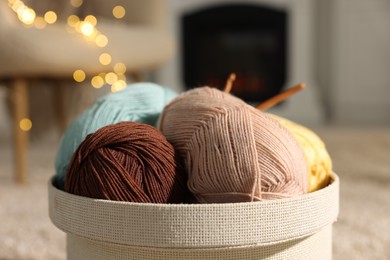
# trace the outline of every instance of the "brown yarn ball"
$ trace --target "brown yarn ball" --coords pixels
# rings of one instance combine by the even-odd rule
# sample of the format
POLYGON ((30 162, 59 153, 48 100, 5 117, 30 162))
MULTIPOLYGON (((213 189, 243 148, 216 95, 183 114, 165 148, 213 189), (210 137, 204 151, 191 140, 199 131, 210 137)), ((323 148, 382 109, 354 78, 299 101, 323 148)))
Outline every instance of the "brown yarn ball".
POLYGON ((122 122, 103 127, 94 133, 88 135, 75 152, 69 165, 65 180, 65 191, 74 194, 87 197, 110 200, 149 203, 177 203, 186 202, 188 195, 185 171, 173 147, 159 130, 149 125, 133 122, 122 122))

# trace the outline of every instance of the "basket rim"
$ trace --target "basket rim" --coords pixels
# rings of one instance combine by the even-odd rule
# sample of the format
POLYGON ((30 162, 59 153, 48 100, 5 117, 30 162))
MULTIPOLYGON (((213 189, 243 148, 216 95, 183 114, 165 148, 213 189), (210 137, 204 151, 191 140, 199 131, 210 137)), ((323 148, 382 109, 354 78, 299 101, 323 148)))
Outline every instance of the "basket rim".
POLYGON ((294 197, 268 201, 229 203, 201 204, 160 204, 111 201, 78 196, 60 190, 52 185, 53 177, 49 182, 49 215, 53 224, 64 232, 99 241, 127 245, 152 247, 185 248, 198 248, 221 247, 252 245, 270 245, 300 238, 314 234, 326 226, 331 225, 337 218, 339 210, 339 177, 335 174, 331 175, 332 182, 326 187, 317 191, 294 197))
POLYGON ((117 201, 112 200, 98 199, 72 194, 60 189, 53 184, 54 182, 55 176, 52 176, 49 180, 49 189, 55 189, 57 192, 67 194, 65 195, 77 198, 81 200, 100 203, 105 204, 116 204, 125 206, 146 207, 151 207, 155 206, 164 208, 165 207, 169 208, 176 207, 182 208, 185 207, 199 208, 206 207, 216 207, 214 208, 223 207, 233 207, 245 205, 267 204, 273 204, 277 201, 279 203, 288 203, 292 201, 301 199, 302 197, 306 197, 315 196, 321 193, 327 192, 327 190, 332 188, 335 183, 338 185, 339 177, 334 173, 330 175, 330 183, 322 189, 312 192, 292 197, 281 198, 276 200, 268 200, 248 202, 240 202, 218 203, 178 203, 174 204, 166 203, 141 203, 137 202, 117 201))

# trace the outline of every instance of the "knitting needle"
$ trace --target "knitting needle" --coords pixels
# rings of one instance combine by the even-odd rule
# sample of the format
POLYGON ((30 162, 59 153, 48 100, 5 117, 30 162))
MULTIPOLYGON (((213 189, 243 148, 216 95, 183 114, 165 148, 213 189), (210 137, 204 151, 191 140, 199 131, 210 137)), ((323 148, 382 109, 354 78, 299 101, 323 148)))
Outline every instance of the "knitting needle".
POLYGON ((265 101, 257 106, 255 107, 258 109, 264 111, 273 106, 285 100, 290 96, 296 93, 305 88, 305 84, 303 83, 301 83, 278 94, 265 101))
POLYGON ((231 73, 229 76, 229 78, 227 80, 223 91, 226 93, 230 93, 231 89, 232 89, 233 83, 234 82, 236 78, 236 74, 235 73, 231 73))

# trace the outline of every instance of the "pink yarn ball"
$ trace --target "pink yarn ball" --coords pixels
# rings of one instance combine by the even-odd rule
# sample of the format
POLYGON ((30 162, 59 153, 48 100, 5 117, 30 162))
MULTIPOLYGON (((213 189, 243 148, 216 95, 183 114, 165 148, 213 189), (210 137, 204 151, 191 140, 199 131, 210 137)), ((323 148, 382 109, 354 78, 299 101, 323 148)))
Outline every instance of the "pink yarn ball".
POLYGON ((218 203, 255 201, 275 199, 296 196, 307 192, 307 168, 304 155, 299 145, 288 130, 266 114, 248 105, 241 100, 231 95, 218 90, 205 87, 183 93, 166 106, 162 114, 160 125, 161 130, 185 160, 186 167, 188 172, 188 187, 198 201, 202 203, 218 203))

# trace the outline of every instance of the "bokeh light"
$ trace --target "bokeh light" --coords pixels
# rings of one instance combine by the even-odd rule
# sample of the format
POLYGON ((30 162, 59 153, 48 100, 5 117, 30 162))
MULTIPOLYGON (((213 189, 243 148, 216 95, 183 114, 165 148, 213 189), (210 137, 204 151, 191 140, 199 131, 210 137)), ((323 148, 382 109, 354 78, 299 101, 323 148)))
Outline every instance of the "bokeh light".
POLYGON ((126 88, 126 82, 121 80, 117 80, 119 81, 114 82, 111 87, 111 92, 117 92, 122 90, 126 88))
MULTIPOLYGON (((108 37, 97 30, 96 26, 98 22, 97 18, 93 15, 88 15, 82 20, 76 15, 70 15, 67 19, 66 31, 70 33, 77 32, 82 34, 86 40, 94 40, 97 46, 102 48, 106 46, 109 41, 108 37)), ((53 11, 47 11, 42 18, 42 16, 37 16, 34 10, 26 5, 20 0, 8 0, 9 7, 16 13, 20 21, 27 25, 34 25, 36 28, 41 29, 45 28, 48 24, 52 24, 56 22, 58 18, 56 13, 53 11)), ((119 62, 114 65, 114 72, 105 73, 101 73, 91 79, 91 83, 94 88, 100 88, 106 84, 110 84, 113 91, 118 91, 126 87, 126 67, 124 63, 119 62)), ((111 10, 115 18, 120 19, 124 17, 126 13, 125 7, 118 5, 111 10)), ((76 82, 83 82, 86 78, 86 73, 82 70, 77 70, 73 72, 73 77, 76 82)), ((103 65, 109 65, 112 61, 112 56, 108 53, 102 53, 99 57, 99 62, 103 65)), ((83 4, 83 0, 70 0, 70 4, 74 7, 79 7, 83 4)), ((24 129, 31 128, 32 123, 26 119, 23 122, 24 129), (30 122, 30 126, 28 128, 28 122, 30 122)))
POLYGON ((101 34, 97 35, 97 36, 95 40, 97 46, 100 47, 105 47, 108 43, 108 39, 105 35, 101 34))
POLYGON ((17 9, 17 12, 19 20, 23 22, 24 24, 29 25, 33 24, 35 19, 36 15, 34 10, 23 5, 23 6, 17 9))
POLYGON ((120 19, 124 17, 126 13, 126 11, 124 7, 120 5, 114 7, 112 12, 114 17, 118 19, 120 19))
POLYGON ((21 130, 25 131, 29 131, 32 127, 32 121, 28 118, 24 118, 19 122, 19 126, 21 130))
POLYGON ((111 85, 115 83, 118 79, 117 75, 113 72, 110 72, 105 75, 105 79, 106 83, 110 84, 111 85))
POLYGON ((97 19, 96 17, 92 15, 89 15, 85 17, 84 21, 86 21, 93 25, 94 26, 98 25, 97 24, 97 19))
POLYGON ((56 22, 57 20, 57 14, 53 11, 47 11, 44 16, 45 21, 49 24, 52 24, 56 22))
POLYGON ((102 65, 107 65, 111 63, 111 55, 107 53, 103 53, 99 56, 99 60, 102 65))
POLYGON ((76 15, 70 15, 67 19, 67 21, 68 25, 72 27, 76 27, 80 21, 79 17, 76 15))
POLYGON ((85 72, 82 70, 77 70, 73 73, 73 77, 76 82, 83 82, 85 80, 86 76, 85 72))
POLYGON ((126 70, 126 67, 124 63, 117 63, 114 65, 114 69, 115 73, 120 74, 125 74, 126 70))
POLYGON ((21 8, 25 8, 25 6, 23 2, 18 0, 17 0, 13 2, 10 2, 10 3, 12 10, 16 12, 21 11, 20 7, 21 8))
POLYGON ((74 7, 77 7, 75 8, 79 7, 83 4, 83 0, 70 0, 70 4, 74 7))
POLYGON ((94 76, 91 81, 92 86, 95 88, 101 88, 105 83, 104 77, 103 79, 101 76, 94 76))
POLYGON ((39 16, 38 18, 37 16, 34 22, 34 26, 39 29, 41 29, 45 28, 47 24, 43 17, 39 16))
POLYGON ((81 33, 86 36, 89 36, 93 34, 95 30, 94 26, 89 22, 87 21, 85 21, 81 23, 80 28, 81 33))

